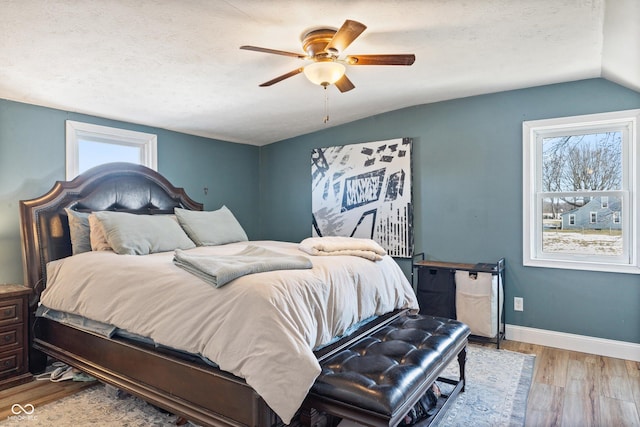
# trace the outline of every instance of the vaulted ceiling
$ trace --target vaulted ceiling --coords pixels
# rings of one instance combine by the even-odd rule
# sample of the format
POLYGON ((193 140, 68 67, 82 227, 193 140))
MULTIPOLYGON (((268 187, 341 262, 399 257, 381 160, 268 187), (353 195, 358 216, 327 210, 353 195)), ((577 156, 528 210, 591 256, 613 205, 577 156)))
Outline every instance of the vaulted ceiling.
POLYGON ((0 98, 131 122, 229 141, 262 145, 404 107, 493 92, 598 77, 603 77, 640 92, 640 0, 275 0, 85 0, 0 0, 0 98), (299 74, 267 88, 258 85, 307 64, 300 59, 238 49, 242 44, 303 53, 300 38, 306 30, 322 26, 338 28, 347 18, 361 22, 368 27, 343 54, 415 53, 417 61, 411 66, 347 66, 347 74, 356 89, 341 94, 333 85, 325 91, 299 74), (328 106, 329 123, 323 123, 325 100, 328 106))

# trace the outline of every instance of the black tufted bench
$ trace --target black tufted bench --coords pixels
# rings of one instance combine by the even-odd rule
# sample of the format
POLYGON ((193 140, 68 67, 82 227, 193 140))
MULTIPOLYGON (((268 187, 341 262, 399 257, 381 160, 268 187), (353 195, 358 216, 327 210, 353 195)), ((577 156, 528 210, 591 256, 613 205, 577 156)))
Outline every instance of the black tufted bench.
POLYGON ((312 409, 372 426, 396 426, 425 393, 451 361, 457 357, 460 368, 459 380, 439 379, 456 386, 447 397, 439 415, 443 414, 446 408, 460 391, 464 391, 464 374, 467 339, 470 333, 469 326, 455 320, 423 315, 413 315, 404 312, 394 320, 326 358, 320 360, 322 370, 303 405, 307 410, 312 409))

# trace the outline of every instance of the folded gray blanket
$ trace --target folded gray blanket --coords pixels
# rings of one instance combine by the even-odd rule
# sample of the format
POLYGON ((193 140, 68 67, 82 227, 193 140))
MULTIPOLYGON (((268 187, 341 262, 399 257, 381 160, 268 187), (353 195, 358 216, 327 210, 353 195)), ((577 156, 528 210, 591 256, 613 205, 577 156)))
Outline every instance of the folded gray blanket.
POLYGON ((237 254, 220 256, 213 256, 193 255, 179 249, 175 250, 173 260, 174 264, 193 274, 213 286, 218 288, 239 277, 250 274, 276 270, 297 269, 312 269, 312 264, 308 257, 287 255, 256 246, 250 245, 237 254))

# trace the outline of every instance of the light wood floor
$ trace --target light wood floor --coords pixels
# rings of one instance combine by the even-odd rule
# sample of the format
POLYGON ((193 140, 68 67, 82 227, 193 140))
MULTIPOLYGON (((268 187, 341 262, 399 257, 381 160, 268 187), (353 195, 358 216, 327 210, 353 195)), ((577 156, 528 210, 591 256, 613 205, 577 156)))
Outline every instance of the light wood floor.
MULTIPOLYGON (((536 355, 536 360, 532 385, 529 393, 526 417, 526 427, 616 427, 629 426, 640 427, 640 363, 512 341, 503 341, 501 345, 503 349, 536 355)), ((37 407, 76 392, 80 389, 86 387, 87 383, 35 381, 11 389, 0 391, 0 420, 5 420, 10 414, 11 405, 22 402, 31 403, 37 407)))
POLYGON ((503 341, 500 348, 536 355, 536 360, 532 385, 529 393, 526 416, 526 427, 605 427, 640 426, 640 363, 612 358, 511 341, 503 341))
MULTIPOLYGON (((60 382, 42 381, 34 381, 8 389, 0 391, 0 422, 6 420, 9 416, 14 415, 11 411, 12 405, 17 404, 24 406, 30 404, 37 408, 51 402, 75 393, 89 386, 95 385, 96 383, 67 381, 60 382)), ((25 421, 25 425, 29 424, 25 421)))

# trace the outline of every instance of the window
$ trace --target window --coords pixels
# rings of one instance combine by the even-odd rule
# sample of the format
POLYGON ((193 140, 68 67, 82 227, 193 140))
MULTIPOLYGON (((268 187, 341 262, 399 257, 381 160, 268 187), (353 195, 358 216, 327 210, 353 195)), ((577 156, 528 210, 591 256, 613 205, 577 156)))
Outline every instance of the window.
POLYGON ((640 259, 638 247, 640 243, 640 146, 637 127, 640 120, 640 110, 624 111, 563 118, 523 122, 523 264, 530 266, 633 273, 640 274, 640 259), (556 223, 547 218, 560 218, 556 223))
POLYGON ((615 224, 619 224, 620 222, 620 214, 621 213, 613 211, 615 212, 612 212, 612 217, 613 221, 615 224))
POLYGON ((129 162, 143 165, 157 171, 157 135, 66 120, 66 179, 71 180, 81 173, 97 165, 112 162, 129 162))

